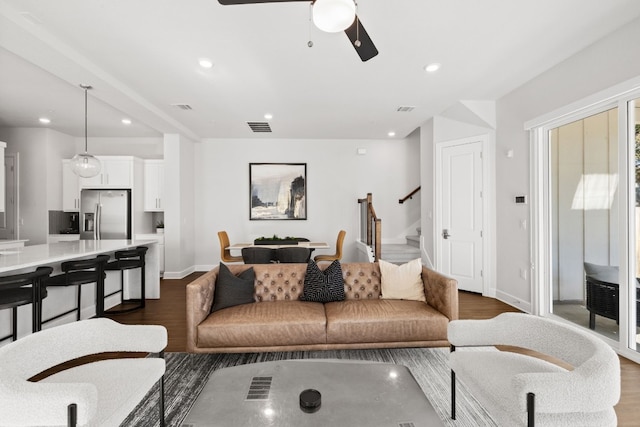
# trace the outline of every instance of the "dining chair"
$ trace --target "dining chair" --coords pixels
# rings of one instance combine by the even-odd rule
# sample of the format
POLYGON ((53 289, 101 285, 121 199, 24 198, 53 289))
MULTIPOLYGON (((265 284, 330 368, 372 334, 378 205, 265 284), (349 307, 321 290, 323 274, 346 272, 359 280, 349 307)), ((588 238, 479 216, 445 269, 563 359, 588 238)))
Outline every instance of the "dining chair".
POLYGON ((329 255, 330 254, 322 255, 318 255, 314 257, 315 262, 322 261, 329 261, 340 260, 342 257, 342 250, 344 239, 346 235, 346 231, 341 229, 338 235, 336 245, 336 250, 335 254, 329 255))
POLYGON ((221 261, 228 262, 243 262, 243 256, 232 256, 229 249, 225 249, 230 245, 230 242, 226 231, 218 231, 218 235, 220 242, 220 253, 221 261))
POLYGON ((245 264, 270 264, 276 260, 275 250, 270 248, 262 247, 246 247, 241 250, 242 254, 242 258, 245 264))
POLYGON ((0 277, 0 310, 8 309, 12 309, 12 333, 5 337, 0 338, 0 342, 12 337, 12 342, 17 340, 18 319, 17 312, 18 307, 23 305, 32 304, 32 333, 40 331, 41 327, 41 307, 42 301, 47 295, 46 289, 41 289, 41 282, 51 274, 53 268, 42 266, 31 272, 0 277))
POLYGON ((308 263, 311 256, 311 249, 303 247, 285 247, 276 249, 276 257, 279 263, 308 263))

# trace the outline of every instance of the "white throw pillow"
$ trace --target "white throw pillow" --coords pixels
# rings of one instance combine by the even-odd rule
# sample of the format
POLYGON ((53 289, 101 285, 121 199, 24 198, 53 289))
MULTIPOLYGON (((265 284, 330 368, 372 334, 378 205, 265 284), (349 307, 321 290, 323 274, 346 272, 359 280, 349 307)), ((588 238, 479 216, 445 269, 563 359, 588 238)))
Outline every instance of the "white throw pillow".
POLYGON ((400 299, 407 300, 426 301, 423 282, 421 277, 422 267, 421 259, 419 258, 402 265, 398 265, 387 262, 383 260, 378 260, 381 273, 381 290, 383 299, 400 299))

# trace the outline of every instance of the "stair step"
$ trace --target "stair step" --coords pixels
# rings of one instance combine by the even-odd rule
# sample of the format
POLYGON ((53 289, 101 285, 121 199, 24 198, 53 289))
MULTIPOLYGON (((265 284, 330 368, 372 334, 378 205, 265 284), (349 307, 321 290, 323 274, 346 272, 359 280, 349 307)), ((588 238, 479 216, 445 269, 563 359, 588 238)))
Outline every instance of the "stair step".
POLYGON ((381 250, 382 251, 381 258, 385 261, 398 264, 404 263, 412 260, 421 257, 420 249, 416 247, 404 244, 383 244, 381 250))
POLYGON ((407 245, 418 248, 420 247, 420 236, 418 235, 409 235, 407 236, 406 237, 407 245))

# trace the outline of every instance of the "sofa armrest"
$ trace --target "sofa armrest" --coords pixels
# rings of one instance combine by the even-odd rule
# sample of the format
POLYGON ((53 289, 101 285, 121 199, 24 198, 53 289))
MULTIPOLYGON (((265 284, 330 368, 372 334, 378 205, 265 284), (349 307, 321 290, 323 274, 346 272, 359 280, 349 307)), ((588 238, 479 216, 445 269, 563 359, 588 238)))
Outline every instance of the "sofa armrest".
POLYGON ((451 320, 455 320, 459 317, 457 280, 423 266, 422 271, 422 277, 425 293, 427 303, 445 315, 451 320))
POLYGON ((197 328, 199 324, 207 318, 210 313, 213 304, 215 285, 219 269, 218 267, 206 273, 187 285, 186 290, 186 310, 187 332, 187 352, 193 352, 197 347, 197 328))

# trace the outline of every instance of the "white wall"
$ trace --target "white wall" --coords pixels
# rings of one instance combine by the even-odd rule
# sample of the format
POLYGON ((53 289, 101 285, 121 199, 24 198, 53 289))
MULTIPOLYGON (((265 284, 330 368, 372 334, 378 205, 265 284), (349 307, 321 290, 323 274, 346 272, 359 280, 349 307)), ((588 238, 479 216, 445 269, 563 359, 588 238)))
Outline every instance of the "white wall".
MULTIPOLYGON (((194 271, 194 248, 196 243, 195 230, 194 226, 197 215, 194 198, 196 183, 194 172, 195 157, 194 159, 195 144, 181 135, 167 133, 164 137, 165 169, 165 195, 167 202, 164 215, 165 227, 165 278, 180 278, 194 271)), ((225 178, 221 177, 221 183, 225 178)))
MULTIPOLYGON (((138 157, 144 159, 162 159, 164 152, 164 144, 163 137, 139 137, 135 138, 113 137, 109 138, 105 137, 96 138, 91 136, 88 141, 88 152, 94 155, 128 155, 138 157)), ((84 137, 75 139, 76 148, 78 152, 84 152, 84 137)))
POLYGON ((382 220, 383 239, 394 240, 404 237, 408 229, 419 220, 417 209, 399 204, 398 200, 420 184, 419 162, 420 158, 419 132, 406 139, 396 140, 292 140, 270 139, 230 140, 209 139, 195 145, 195 226, 196 234, 195 256, 197 269, 207 269, 218 264, 220 251, 217 231, 226 230, 232 242, 251 241, 257 237, 276 234, 280 236, 301 236, 330 243, 331 249, 313 253, 333 252, 338 230, 347 230, 344 247, 344 261, 357 260, 356 241, 359 237, 359 215, 357 199, 365 197, 368 192, 372 193, 376 213, 382 220), (307 163, 308 220, 281 220, 249 221, 249 166, 251 162, 296 163, 307 163), (366 155, 357 155, 357 148, 367 149, 366 155))
POLYGON ((20 239, 29 239, 29 245, 46 243, 48 232, 48 210, 60 208, 62 199, 61 180, 61 159, 66 156, 72 156, 75 151, 73 137, 48 129, 38 128, 2 128, 1 133, 1 139, 8 143, 6 153, 19 153, 19 184, 18 188, 19 196, 19 211, 18 226, 20 239))
POLYGON ((528 206, 513 203, 514 195, 529 194, 529 136, 524 130, 525 122, 615 85, 640 75, 640 57, 637 53, 640 36, 640 20, 636 20, 594 44, 498 100, 497 111, 496 153, 503 153, 513 149, 514 155, 511 159, 498 154, 496 158, 497 248, 497 284, 499 298, 517 307, 525 308, 530 306, 532 299, 530 276, 525 281, 520 277, 519 269, 530 267, 529 247, 531 242, 528 234, 523 234, 519 226, 519 219, 530 220, 528 206))

